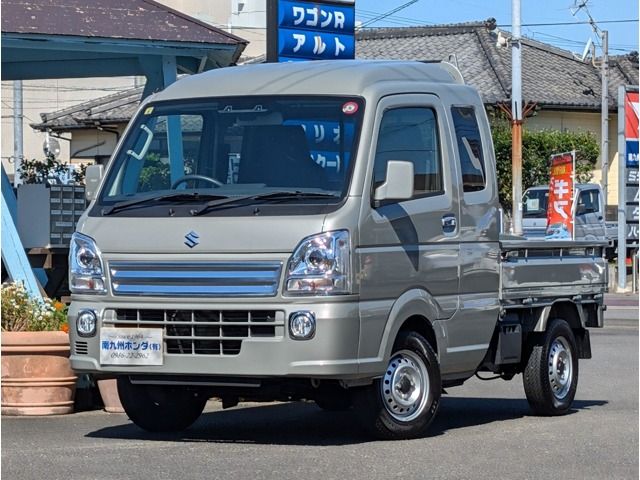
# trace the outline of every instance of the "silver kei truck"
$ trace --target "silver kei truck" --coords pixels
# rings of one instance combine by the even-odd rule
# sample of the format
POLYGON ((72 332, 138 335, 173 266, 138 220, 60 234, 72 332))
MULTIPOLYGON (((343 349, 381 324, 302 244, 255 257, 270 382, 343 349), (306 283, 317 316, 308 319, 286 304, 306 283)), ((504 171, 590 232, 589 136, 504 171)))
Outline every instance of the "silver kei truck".
POLYGON ((350 409, 376 437, 394 439, 422 436, 437 412, 442 389, 459 385, 476 374, 509 380, 521 373, 527 398, 535 414, 558 415, 568 411, 577 392, 579 359, 591 358, 589 327, 602 327, 606 271, 601 244, 585 242, 539 242, 501 235, 494 155, 488 121, 478 92, 464 84, 458 70, 446 64, 376 61, 321 61, 226 68, 185 78, 145 101, 128 127, 73 237, 70 256, 72 367, 77 371, 118 378, 119 395, 129 418, 149 432, 187 429, 200 415, 208 398, 220 398, 225 408, 241 401, 310 400, 325 410, 350 409))

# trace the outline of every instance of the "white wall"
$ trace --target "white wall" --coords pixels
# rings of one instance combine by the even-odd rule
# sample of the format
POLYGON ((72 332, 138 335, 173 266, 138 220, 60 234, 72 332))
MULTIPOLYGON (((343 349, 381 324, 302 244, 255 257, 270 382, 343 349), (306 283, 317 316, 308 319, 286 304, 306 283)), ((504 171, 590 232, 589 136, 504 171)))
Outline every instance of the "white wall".
POLYGON ((185 13, 198 19, 236 35, 250 42, 243 52, 242 57, 254 57, 266 53, 266 0, 219 0, 215 1, 191 0, 157 0, 162 4, 185 13))
MULTIPOLYGON (((79 103, 134 87, 134 77, 116 77, 114 78, 101 78, 23 81, 23 148, 25 159, 43 159, 44 155, 42 147, 45 139, 45 134, 34 130, 29 125, 33 123, 42 123, 40 113, 51 112, 70 107, 79 103)), ((13 118, 14 113, 13 88, 13 82, 3 82, 0 94, 2 102, 1 155, 3 164, 8 174, 12 175, 14 171, 13 118)), ((70 146, 68 141, 60 140, 61 152, 60 160, 69 161, 70 146)), ((64 134, 64 138, 70 138, 71 134, 64 134)))

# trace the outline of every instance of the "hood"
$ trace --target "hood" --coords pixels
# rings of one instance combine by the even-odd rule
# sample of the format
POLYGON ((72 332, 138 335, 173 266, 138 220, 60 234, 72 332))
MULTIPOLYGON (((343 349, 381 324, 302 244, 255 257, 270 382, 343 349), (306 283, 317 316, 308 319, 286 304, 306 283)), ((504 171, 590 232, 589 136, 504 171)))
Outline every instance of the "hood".
POLYGON ((204 253, 271 253, 282 252, 291 253, 304 237, 322 232, 325 214, 309 216, 292 216, 282 217, 274 216, 252 217, 193 217, 155 218, 112 217, 107 219, 103 217, 84 217, 78 226, 78 231, 93 238, 102 252, 108 254, 119 254, 140 253, 144 254, 181 253, 195 254, 204 253))

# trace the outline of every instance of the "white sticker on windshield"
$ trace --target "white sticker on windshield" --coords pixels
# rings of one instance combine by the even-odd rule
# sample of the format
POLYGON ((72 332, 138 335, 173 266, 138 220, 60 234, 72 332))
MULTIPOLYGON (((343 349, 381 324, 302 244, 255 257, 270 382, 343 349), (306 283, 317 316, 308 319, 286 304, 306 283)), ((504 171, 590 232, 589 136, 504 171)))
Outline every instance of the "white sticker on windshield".
POLYGON ((527 208, 527 210, 532 211, 539 210, 539 203, 540 203, 538 198, 528 198, 526 202, 527 208))

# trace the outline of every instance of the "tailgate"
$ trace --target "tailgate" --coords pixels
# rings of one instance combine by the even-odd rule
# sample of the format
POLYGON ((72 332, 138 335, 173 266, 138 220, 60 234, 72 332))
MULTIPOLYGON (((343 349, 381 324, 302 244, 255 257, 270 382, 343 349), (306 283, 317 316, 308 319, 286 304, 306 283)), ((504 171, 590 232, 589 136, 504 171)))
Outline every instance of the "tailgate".
POLYGON ((503 300, 512 300, 530 297, 534 298, 571 297, 579 296, 588 297, 604 293, 607 287, 607 264, 603 256, 603 250, 607 244, 603 242, 534 241, 517 239, 500 241, 502 251, 500 277, 501 281, 500 296, 503 300))

